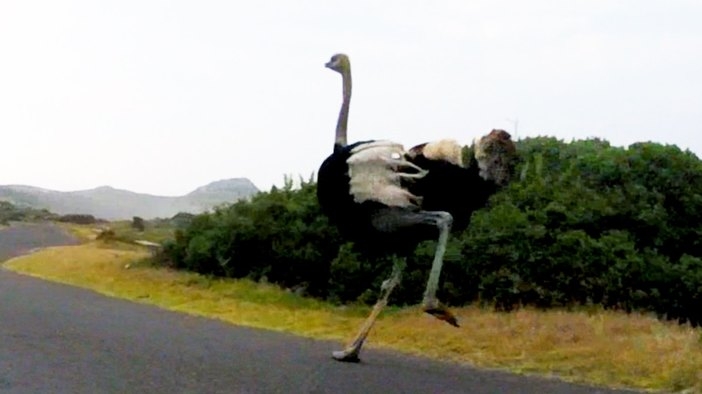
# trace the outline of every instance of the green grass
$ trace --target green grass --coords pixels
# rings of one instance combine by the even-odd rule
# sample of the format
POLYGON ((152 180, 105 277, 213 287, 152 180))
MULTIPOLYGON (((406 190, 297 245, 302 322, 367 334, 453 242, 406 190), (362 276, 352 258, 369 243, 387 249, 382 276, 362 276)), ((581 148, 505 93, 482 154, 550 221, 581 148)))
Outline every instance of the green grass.
MULTIPOLYGON (((467 363, 475 366, 503 368, 512 372, 556 376, 566 380, 608 386, 672 391, 685 389, 694 392, 702 391, 702 330, 661 321, 645 315, 619 313, 594 309, 570 312, 556 310, 542 311, 526 309, 511 313, 497 313, 477 307, 458 308, 454 310, 462 325, 458 330, 412 308, 392 308, 382 315, 371 333, 367 346, 393 349, 408 353, 467 363)), ((222 320, 230 323, 288 332, 307 337, 345 341, 355 334, 370 308, 363 306, 340 307, 317 300, 301 297, 272 285, 254 283, 250 281, 213 278, 196 274, 151 267, 143 263, 149 252, 133 246, 90 242, 79 246, 51 248, 7 262, 6 268, 29 275, 91 289, 106 295, 152 304, 168 309, 222 320)))
POLYGON ((126 242, 132 242, 138 240, 144 240, 157 243, 174 238, 175 227, 162 224, 156 225, 151 222, 145 222, 146 226, 144 231, 138 231, 131 226, 131 221, 115 221, 105 224, 83 225, 58 223, 63 227, 79 239, 86 241, 94 240, 100 232, 108 229, 114 231, 114 239, 126 242))
POLYGON ((159 243, 168 239, 172 239, 175 231, 174 227, 163 225, 156 225, 152 222, 145 221, 145 231, 138 231, 132 227, 132 221, 114 221, 107 226, 114 231, 118 239, 121 239, 126 241, 143 240, 159 243))

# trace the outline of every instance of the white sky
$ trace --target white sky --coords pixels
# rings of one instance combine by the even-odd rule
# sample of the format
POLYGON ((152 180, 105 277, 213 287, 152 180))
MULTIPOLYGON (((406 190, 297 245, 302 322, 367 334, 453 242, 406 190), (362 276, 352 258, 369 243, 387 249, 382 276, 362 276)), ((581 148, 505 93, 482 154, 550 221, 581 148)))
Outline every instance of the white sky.
POLYGON ((676 144, 702 154, 702 1, 574 0, 563 1, 429 0, 190 1, 0 0, 0 184, 26 184, 59 190, 79 190, 105 185, 153 194, 180 195, 208 182, 229 177, 249 177, 261 190, 282 182, 284 173, 309 177, 331 150, 341 95, 340 76, 322 66, 334 52, 345 52, 351 56, 354 86, 349 126, 349 140, 377 138, 396 140, 408 145, 450 136, 466 143, 496 127, 513 132, 518 118, 518 136, 552 135, 567 140, 597 135, 619 145, 644 140, 676 144))

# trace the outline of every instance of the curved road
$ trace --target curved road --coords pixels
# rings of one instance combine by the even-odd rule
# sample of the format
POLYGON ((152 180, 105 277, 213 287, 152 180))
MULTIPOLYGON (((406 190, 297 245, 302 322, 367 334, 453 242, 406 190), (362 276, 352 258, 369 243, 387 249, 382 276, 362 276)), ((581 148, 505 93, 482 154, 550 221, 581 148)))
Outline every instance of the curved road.
MULTIPOLYGON (((311 340, 269 331, 244 328, 99 295, 90 291, 31 278, 0 269, 0 393, 540 393, 614 393, 619 391, 598 389, 555 381, 481 370, 382 351, 367 350, 361 364, 345 364, 332 361, 330 353, 340 347, 338 343, 311 340)), ((0 231, 0 261, 38 247, 76 242, 58 228, 50 225, 13 226, 0 231)))

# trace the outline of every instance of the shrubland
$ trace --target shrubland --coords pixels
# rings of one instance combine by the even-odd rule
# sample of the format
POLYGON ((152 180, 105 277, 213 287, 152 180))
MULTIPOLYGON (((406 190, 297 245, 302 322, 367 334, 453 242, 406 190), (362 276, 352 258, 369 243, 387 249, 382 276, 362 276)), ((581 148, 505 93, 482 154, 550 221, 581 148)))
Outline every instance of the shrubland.
MULTIPOLYGON (((618 148, 598 139, 568 142, 542 137, 518 141, 520 161, 514 181, 492 197, 486 207, 474 213, 469 228, 451 239, 446 256, 439 298, 455 306, 477 303, 507 310, 527 306, 540 308, 587 307, 656 313, 659 317, 702 324, 702 204, 702 163, 693 153, 668 145, 646 142, 618 148)), ((160 264, 213 276, 239 278, 273 283, 301 294, 336 302, 372 302, 382 280, 389 274, 392 258, 372 259, 343 239, 319 210, 312 178, 295 187, 289 178, 283 186, 191 218, 165 245, 156 262, 160 264)), ((396 305, 413 304, 421 298, 435 244, 425 241, 410 259, 402 285, 392 297, 396 305)))
POLYGON ((8 201, 0 201, 0 225, 6 225, 14 221, 31 221, 52 220, 57 218, 58 216, 45 209, 38 209, 30 207, 16 205, 8 201))

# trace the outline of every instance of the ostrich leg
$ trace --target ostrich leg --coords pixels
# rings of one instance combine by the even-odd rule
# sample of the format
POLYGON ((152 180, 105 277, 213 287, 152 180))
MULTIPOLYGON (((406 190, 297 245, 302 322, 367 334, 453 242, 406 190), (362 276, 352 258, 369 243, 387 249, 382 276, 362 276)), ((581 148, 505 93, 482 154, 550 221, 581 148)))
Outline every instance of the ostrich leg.
POLYGON ((456 327, 459 327, 457 320, 453 314, 443 305, 437 300, 436 293, 438 288, 440 275, 449 234, 453 220, 452 216, 446 212, 429 212, 436 217, 436 224, 440 231, 438 242, 422 304, 424 311, 456 327))
POLYGON ((339 361, 352 362, 356 362, 360 361, 359 354, 362 346, 378 316, 382 310, 387 304, 390 295, 393 289, 400 283, 402 272, 406 264, 404 258, 396 260, 393 266, 393 270, 390 278, 384 281, 381 286, 381 294, 372 311, 362 326, 355 338, 347 348, 342 351, 337 351, 333 352, 332 357, 339 361))
MULTIPOLYGON (((437 290, 447 241, 453 219, 449 213, 441 211, 407 211, 400 209, 388 209, 376 215, 372 222, 373 226, 382 233, 396 233, 404 231, 424 231, 427 226, 439 229, 439 240, 423 302, 423 310, 428 313, 457 327, 457 320, 446 307, 439 302, 435 295, 437 290)), ((404 258, 401 263, 396 261, 391 277, 382 284, 380 297, 371 313, 364 323, 356 337, 345 350, 333 352, 333 358, 340 361, 358 362, 361 348, 381 310, 386 306, 391 291, 399 284, 402 272, 406 264, 404 258)))

